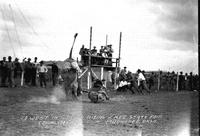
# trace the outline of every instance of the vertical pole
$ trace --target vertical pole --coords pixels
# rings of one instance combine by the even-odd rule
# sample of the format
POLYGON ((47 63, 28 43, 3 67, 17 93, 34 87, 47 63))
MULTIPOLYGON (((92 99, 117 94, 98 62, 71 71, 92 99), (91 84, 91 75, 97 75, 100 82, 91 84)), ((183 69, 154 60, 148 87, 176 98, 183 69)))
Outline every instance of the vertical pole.
POLYGON ((106 47, 107 45, 108 39, 108 35, 106 35, 106 47))
POLYGON ((22 71, 21 76, 21 86, 23 86, 24 80, 24 71, 22 71))
POLYGON ((176 87, 176 91, 178 91, 179 87, 179 82, 178 84, 179 80, 179 76, 177 71, 177 82, 176 87))
POLYGON ((115 74, 114 79, 114 88, 116 91, 117 87, 118 89, 116 81, 117 77, 117 72, 118 64, 117 66, 118 62, 118 59, 116 59, 115 74))
POLYGON ((158 92, 160 89, 160 68, 159 70, 158 73, 159 71, 158 76, 158 92))
POLYGON ((90 75, 91 77, 90 73, 91 74, 89 70, 88 71, 87 84, 87 89, 90 89, 90 75))
POLYGON ((21 78, 21 88, 24 84, 24 69, 25 65, 25 61, 24 59, 21 65, 22 69, 21 78))
POLYGON ((104 67, 101 67, 101 74, 100 78, 102 81, 104 74, 104 67))
POLYGON ((122 32, 120 32, 120 36, 119 45, 119 54, 118 67, 120 67, 120 63, 121 55, 121 42, 122 36, 122 32))
POLYGON ((90 42, 89 46, 90 44, 89 49, 89 60, 88 73, 88 89, 92 88, 91 87, 91 51, 92 37, 92 27, 90 27, 90 42))

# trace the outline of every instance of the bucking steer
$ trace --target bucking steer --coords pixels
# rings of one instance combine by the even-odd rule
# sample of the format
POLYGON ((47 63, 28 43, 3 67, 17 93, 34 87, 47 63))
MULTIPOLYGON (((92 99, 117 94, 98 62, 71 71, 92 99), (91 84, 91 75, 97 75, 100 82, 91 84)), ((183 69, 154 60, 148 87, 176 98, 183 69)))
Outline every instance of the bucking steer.
POLYGON ((63 80, 63 85, 66 95, 70 95, 71 92, 73 98, 77 99, 78 91, 77 93, 78 87, 78 73, 82 72, 81 71, 79 67, 77 62, 71 58, 69 58, 64 61, 64 64, 61 71, 61 76, 63 80))
POLYGON ((71 91, 72 95, 72 98, 73 96, 76 100, 77 99, 78 91, 77 93, 78 87, 78 73, 82 72, 81 71, 79 67, 77 62, 73 59, 72 58, 73 47, 77 36, 78 34, 77 32, 74 36, 74 40, 71 48, 69 58, 64 61, 64 65, 62 66, 61 75, 62 78, 64 83, 63 85, 65 90, 66 95, 69 95, 71 91))

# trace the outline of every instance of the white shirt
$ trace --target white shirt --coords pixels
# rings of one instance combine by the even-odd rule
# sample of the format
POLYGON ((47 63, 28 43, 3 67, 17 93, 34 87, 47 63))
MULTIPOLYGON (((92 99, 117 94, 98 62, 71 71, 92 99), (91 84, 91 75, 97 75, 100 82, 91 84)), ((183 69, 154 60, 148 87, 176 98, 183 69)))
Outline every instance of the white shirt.
POLYGON ((42 73, 46 73, 48 70, 46 66, 44 65, 38 67, 38 72, 42 73))
POLYGON ((139 73, 138 78, 139 81, 144 81, 145 79, 144 75, 141 73, 139 73))

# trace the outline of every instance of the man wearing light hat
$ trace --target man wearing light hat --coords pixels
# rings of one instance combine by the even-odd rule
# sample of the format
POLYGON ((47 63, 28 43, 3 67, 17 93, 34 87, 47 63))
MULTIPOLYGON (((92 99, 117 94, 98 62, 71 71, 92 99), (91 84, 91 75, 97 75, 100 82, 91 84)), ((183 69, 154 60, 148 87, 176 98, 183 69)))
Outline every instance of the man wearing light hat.
POLYGON ((38 67, 39 77, 40 81, 40 85, 41 87, 45 87, 46 89, 46 78, 45 77, 48 70, 46 66, 45 66, 43 61, 40 61, 40 66, 38 67))

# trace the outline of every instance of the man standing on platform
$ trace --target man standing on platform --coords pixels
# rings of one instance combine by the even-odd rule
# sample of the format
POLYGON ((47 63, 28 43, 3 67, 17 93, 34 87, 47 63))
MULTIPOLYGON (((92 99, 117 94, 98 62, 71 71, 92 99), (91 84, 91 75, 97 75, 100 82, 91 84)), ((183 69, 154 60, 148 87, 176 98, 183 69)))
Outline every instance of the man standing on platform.
POLYGON ((108 48, 107 54, 109 58, 108 61, 110 62, 108 62, 110 67, 111 65, 112 67, 112 55, 114 51, 113 51, 111 43, 110 45, 107 45, 107 50, 108 48))
POLYGON ((104 65, 104 55, 103 57, 104 50, 104 46, 101 46, 101 49, 99 51, 99 56, 101 56, 99 64, 102 65, 104 65))
POLYGON ((97 53, 96 47, 95 45, 91 51, 91 56, 92 54, 91 59, 91 64, 97 64, 97 57, 96 59, 97 53))

